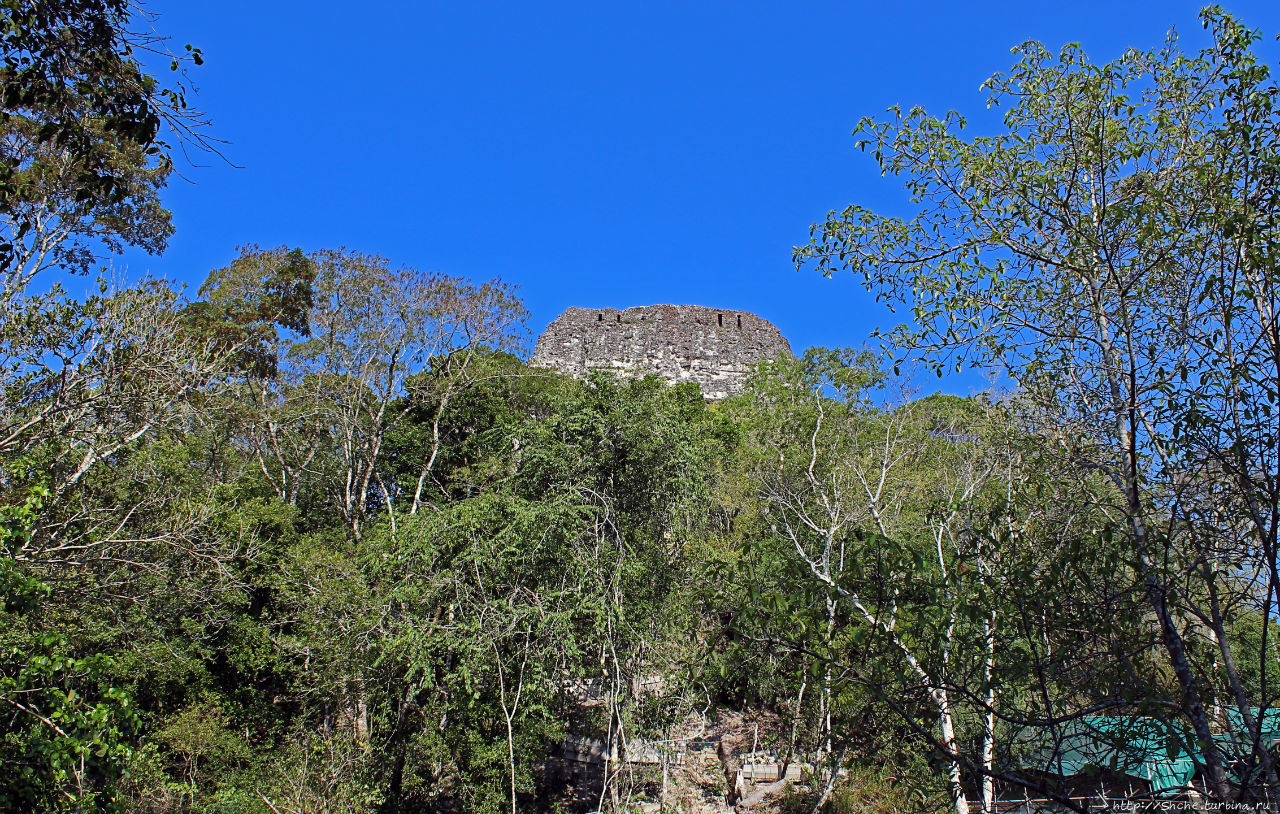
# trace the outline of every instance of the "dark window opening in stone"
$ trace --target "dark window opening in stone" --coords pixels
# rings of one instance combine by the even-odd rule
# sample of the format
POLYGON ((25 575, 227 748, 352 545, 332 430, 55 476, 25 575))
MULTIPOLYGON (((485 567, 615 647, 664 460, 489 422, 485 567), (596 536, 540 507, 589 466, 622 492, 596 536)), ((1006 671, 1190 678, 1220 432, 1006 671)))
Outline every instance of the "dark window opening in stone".
POLYGON ((721 314, 717 314, 717 319, 718 325, 719 327, 723 327, 723 315, 721 314))
POLYGON ((621 315, 620 313, 616 315, 616 320, 619 324, 621 321, 621 315))
POLYGON ((597 315, 597 321, 599 322, 603 320, 603 316, 600 312, 597 315))
POLYGON ((742 322, 741 315, 737 315, 737 326, 740 330, 742 327, 742 322))

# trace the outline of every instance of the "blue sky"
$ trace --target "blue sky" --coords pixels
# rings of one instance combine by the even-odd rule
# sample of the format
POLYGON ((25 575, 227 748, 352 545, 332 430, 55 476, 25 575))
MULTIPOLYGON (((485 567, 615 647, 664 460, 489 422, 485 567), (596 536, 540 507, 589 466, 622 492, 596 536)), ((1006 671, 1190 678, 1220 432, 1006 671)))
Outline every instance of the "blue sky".
MULTIPOLYGON (((126 258, 130 275, 150 273, 196 285, 246 244, 352 248, 382 254, 397 263, 480 279, 498 276, 520 287, 534 336, 566 306, 615 307, 670 302, 749 310, 775 322, 796 348, 863 344, 875 326, 889 327, 896 320, 849 276, 828 280, 792 269, 790 250, 827 211, 854 202, 888 212, 905 212, 902 192, 855 149, 849 133, 858 119, 896 103, 962 111, 980 125, 985 116, 979 83, 1012 63, 1009 47, 1034 38, 1053 48, 1078 40, 1096 61, 1114 58, 1126 47, 1154 47, 1174 25, 1190 49, 1204 43, 1195 2, 718 2, 364 3, 152 0, 159 31, 202 48, 207 63, 191 75, 232 166, 206 156, 165 194, 178 230, 165 256, 126 258)), ((1248 24, 1275 34, 1280 25, 1275 3, 1250 1, 1225 4, 1248 24)), ((968 390, 972 378, 948 381, 947 389, 968 390)))

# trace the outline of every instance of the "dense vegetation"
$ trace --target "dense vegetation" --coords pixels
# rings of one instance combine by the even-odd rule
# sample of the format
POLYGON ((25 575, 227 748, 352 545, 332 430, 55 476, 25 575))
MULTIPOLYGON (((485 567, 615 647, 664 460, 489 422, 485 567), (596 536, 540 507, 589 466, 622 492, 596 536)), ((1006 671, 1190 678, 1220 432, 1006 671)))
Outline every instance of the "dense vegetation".
MULTIPOLYGON (((1090 716, 1158 722, 1163 753, 1190 756, 1201 794, 1253 800, 1277 782, 1268 733, 1279 668, 1280 352, 1280 120, 1278 91, 1252 51, 1257 36, 1215 9, 1204 14, 1215 45, 1189 57, 1174 42, 1097 67, 1072 46, 1056 57, 1027 44, 1014 71, 989 83, 995 104, 1009 104, 1004 135, 966 139, 962 120, 913 110, 861 128, 883 169, 905 179, 919 210, 907 221, 852 208, 829 216, 796 258, 831 273, 851 270, 914 316, 888 344, 902 362, 982 364, 1004 372, 1009 390, 967 398, 909 393, 889 356, 825 348, 760 366, 739 397, 708 404, 694 386, 596 376, 582 382, 524 365, 525 312, 512 287, 415 271, 357 251, 246 247, 192 296, 150 279, 75 300, 55 282, 125 245, 160 252, 172 229, 158 196, 170 171, 160 126, 186 111, 133 62, 124 3, 59 2, 5 5, 3 268, 0 317, 0 811, 285 812, 534 811, 574 805, 548 762, 569 736, 596 737, 616 751, 687 728, 751 719, 757 747, 809 767, 809 781, 777 803, 787 810, 991 810, 1000 793, 1070 800, 1072 780, 1027 757, 1090 716), (97 39, 46 36, 78 25, 97 39)), ((610 759, 585 791, 588 806, 619 811, 659 795, 654 775, 610 759)))

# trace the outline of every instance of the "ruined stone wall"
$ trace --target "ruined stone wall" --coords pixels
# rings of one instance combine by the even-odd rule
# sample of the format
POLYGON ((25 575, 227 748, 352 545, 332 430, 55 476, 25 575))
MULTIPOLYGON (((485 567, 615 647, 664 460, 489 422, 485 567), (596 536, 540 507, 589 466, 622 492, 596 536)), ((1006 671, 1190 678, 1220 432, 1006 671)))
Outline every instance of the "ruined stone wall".
POLYGON ((599 368, 625 375, 657 374, 672 383, 696 381, 707 399, 722 399, 739 392, 748 369, 763 360, 793 355, 788 342, 773 324, 749 312, 690 305, 655 305, 622 309, 569 308, 549 326, 539 338, 531 364, 578 376, 599 368))

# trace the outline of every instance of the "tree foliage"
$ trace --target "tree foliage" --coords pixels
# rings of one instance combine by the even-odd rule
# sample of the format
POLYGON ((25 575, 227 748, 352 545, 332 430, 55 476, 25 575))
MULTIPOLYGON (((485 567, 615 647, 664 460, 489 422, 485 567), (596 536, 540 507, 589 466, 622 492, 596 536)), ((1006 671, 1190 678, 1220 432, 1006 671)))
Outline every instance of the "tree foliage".
POLYGON ((796 257, 829 273, 848 270, 913 318, 890 334, 896 365, 869 351, 816 348, 758 366, 736 398, 708 403, 696 386, 594 373, 578 380, 524 364, 526 310, 511 285, 407 268, 370 252, 246 247, 193 294, 147 279, 74 299, 48 278, 91 271, 100 257, 130 246, 162 251, 172 229, 158 196, 172 168, 162 131, 196 124, 182 98, 139 68, 138 8, 106 0, 4 4, 0 215, 4 220, 0 371, 0 810, 190 812, 628 811, 643 803, 686 804, 696 759, 677 760, 681 745, 712 744, 725 779, 699 786, 699 802, 743 803, 740 768, 769 754, 804 778, 776 802, 785 810, 996 811, 1002 796, 1029 794, 1079 809, 1120 767, 1061 770, 1068 734, 1105 717, 1151 733, 1162 756, 1194 755, 1196 787, 1219 800, 1261 798, 1276 778, 1266 728, 1276 717, 1278 558, 1276 244, 1277 90, 1250 31, 1216 8, 1204 12, 1212 46, 1186 55, 1175 40, 1098 66, 1074 44, 1055 55, 1031 42, 985 87, 1005 121, 993 135, 970 137, 961 116, 897 110, 858 129, 882 170, 907 182, 914 214, 893 218, 854 207, 830 215, 796 257), (939 367, 967 361, 1004 372, 1010 391, 965 397, 911 393, 897 366, 920 361, 939 367), (565 757, 573 743, 598 753, 597 767, 571 775, 565 757))
POLYGON ((899 349, 935 364, 993 364, 1009 374, 1028 398, 1028 422, 1056 444, 1070 465, 1105 477, 1106 489, 1088 488, 1076 494, 1116 521, 1113 532, 1157 625, 1164 656, 1180 687, 1182 716, 1195 732, 1215 794, 1229 794, 1225 764, 1245 761, 1276 782, 1269 752, 1258 744, 1238 755, 1212 738, 1218 693, 1225 692, 1251 734, 1237 742, 1260 744, 1256 709, 1274 701, 1274 689, 1245 692, 1238 664, 1269 662, 1268 651, 1234 652, 1228 622, 1236 612, 1272 616, 1277 585, 1272 523, 1278 505, 1269 489, 1274 429, 1274 262, 1276 85, 1252 48, 1260 36, 1215 7, 1202 13, 1214 43, 1198 55, 1183 54, 1174 36, 1153 52, 1130 51, 1111 63, 1095 65, 1073 44, 1055 56, 1034 42, 1018 47, 1019 64, 988 82, 989 106, 1005 108, 1003 134, 968 138, 958 113, 937 118, 918 108, 860 124, 860 141, 887 174, 903 178, 916 213, 908 218, 880 216, 855 206, 829 216, 795 257, 828 273, 849 267, 882 298, 910 307, 913 319, 889 335, 899 349))
MULTIPOLYGON (((162 249, 172 227, 154 195, 172 169, 163 130, 187 144, 209 146, 200 133, 201 116, 188 107, 182 82, 166 88, 139 63, 139 52, 164 52, 164 40, 134 27, 151 22, 147 13, 134 4, 118 0, 25 0, 5 4, 0 13, 0 44, 4 53, 0 79, 0 125, 4 131, 0 177, 0 206, 5 226, 0 252, 6 298, 39 271, 51 265, 84 273, 92 254, 80 237, 100 237, 110 250, 129 243, 154 251, 162 249)), ((173 57, 174 72, 187 60, 201 64, 201 52, 188 45, 182 58, 173 57)))

